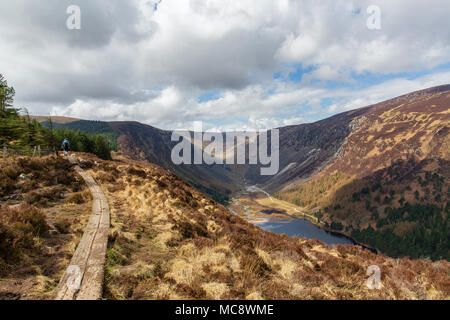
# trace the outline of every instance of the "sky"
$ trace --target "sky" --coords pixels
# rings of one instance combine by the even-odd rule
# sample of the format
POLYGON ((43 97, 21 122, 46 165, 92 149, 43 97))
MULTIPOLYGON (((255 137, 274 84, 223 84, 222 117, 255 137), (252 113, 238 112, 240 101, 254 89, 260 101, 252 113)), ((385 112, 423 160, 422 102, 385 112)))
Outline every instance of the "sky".
POLYGON ((417 90, 450 83, 450 0, 246 0, 234 1, 212 0, 2 0, 0 4, 0 72, 16 90, 15 106, 27 108, 31 114, 69 116, 85 119, 115 121, 134 120, 164 129, 191 129, 195 122, 202 121, 204 130, 216 131, 270 128, 316 121, 340 112, 365 106, 417 90), (80 29, 69 29, 66 22, 74 17, 66 9, 73 4, 80 8, 80 29))

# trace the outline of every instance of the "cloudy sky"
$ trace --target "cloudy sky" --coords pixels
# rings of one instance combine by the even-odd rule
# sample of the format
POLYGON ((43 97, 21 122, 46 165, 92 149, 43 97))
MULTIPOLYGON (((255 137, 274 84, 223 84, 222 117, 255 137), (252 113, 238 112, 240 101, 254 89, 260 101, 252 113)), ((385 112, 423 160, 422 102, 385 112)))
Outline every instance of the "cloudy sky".
POLYGON ((192 128, 192 121, 203 121, 207 129, 223 130, 262 127, 266 128, 314 121, 347 110, 363 106, 427 87, 450 83, 450 0, 444 0, 241 0, 237 1, 211 0, 1 0, 0 5, 0 71, 16 89, 16 106, 28 108, 32 114, 73 116, 85 119, 112 120, 135 120, 166 129, 192 128), (66 27, 67 9, 71 5, 78 5, 81 11, 81 30, 71 30, 66 27), (381 29, 368 28, 376 22, 374 14, 366 10, 374 4, 381 10, 381 29))

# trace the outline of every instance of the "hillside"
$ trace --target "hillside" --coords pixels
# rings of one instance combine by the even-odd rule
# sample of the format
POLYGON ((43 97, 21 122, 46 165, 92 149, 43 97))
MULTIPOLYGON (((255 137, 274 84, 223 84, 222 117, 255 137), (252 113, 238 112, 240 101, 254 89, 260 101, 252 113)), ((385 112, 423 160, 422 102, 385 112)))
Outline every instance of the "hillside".
MULTIPOLYGON (((51 116, 51 120, 56 124, 68 124, 77 121, 82 120, 80 119, 71 117, 59 116, 51 116)), ((38 116, 30 115, 30 118, 37 121, 41 123, 43 122, 47 122, 49 120, 49 116, 38 116)))
POLYGON ((240 180, 239 176, 228 170, 222 165, 215 165, 211 166, 207 165, 174 165, 171 159, 171 151, 176 142, 171 142, 171 131, 162 130, 136 122, 110 122, 109 124, 118 134, 118 142, 122 153, 136 160, 144 160, 161 166, 176 173, 194 186, 199 190, 218 201, 223 203, 227 202, 231 193, 238 190, 236 182, 240 180))
POLYGON ((104 297, 110 299, 355 299, 366 298, 405 299, 448 298, 450 287, 450 263, 445 261, 435 262, 415 261, 407 259, 394 259, 375 254, 356 246, 338 246, 331 248, 318 241, 286 237, 264 231, 232 214, 224 207, 195 190, 175 175, 157 166, 142 162, 127 160, 120 162, 97 161, 98 166, 90 160, 85 165, 103 188, 111 204, 111 230, 109 239, 104 297), (369 290, 365 284, 367 266, 377 264, 382 270, 382 290, 369 290))
POLYGON ((338 115, 312 124, 304 124, 280 128, 280 172, 274 176, 260 176, 260 165, 187 165, 175 166, 170 157, 172 148, 176 143, 171 141, 171 132, 162 130, 136 122, 110 122, 109 125, 119 133, 118 142, 121 152, 137 160, 145 160, 159 165, 178 174, 204 192, 218 200, 228 198, 233 193, 238 191, 247 184, 261 184, 269 191, 278 190, 288 183, 309 177, 325 165, 340 148, 346 137, 351 131, 350 123, 357 116, 361 114, 364 110, 358 110, 338 115))
POLYGON ((67 267, 89 219, 92 204, 91 196, 82 179, 72 169, 72 165, 66 160, 50 156, 38 159, 26 157, 11 159, 0 159, 0 300, 33 299, 51 299, 54 291, 62 274, 67 267))
MULTIPOLYGON (((259 165, 246 165, 226 166, 216 165, 208 167, 208 172, 200 171, 202 175, 217 175, 220 181, 229 185, 238 177, 243 178, 250 184, 261 184, 269 191, 278 191, 284 187, 304 181, 326 167, 328 172, 345 167, 350 175, 364 176, 388 165, 398 159, 408 159, 414 155, 420 160, 436 153, 448 156, 448 124, 450 115, 448 109, 450 85, 415 92, 371 106, 342 113, 314 123, 297 125, 280 128, 280 172, 274 176, 259 176, 259 165)), ((108 123, 120 134, 119 144, 129 156, 140 160, 145 159, 169 169, 173 169, 170 157, 170 149, 175 144, 170 141, 170 132, 135 122, 112 122, 108 123)), ((193 176, 197 176, 200 166, 187 166, 183 170, 193 176)), ((212 185, 221 184, 213 180, 212 185)))
POLYGON ((449 226, 450 167, 449 162, 450 86, 443 86, 409 94, 363 109, 363 113, 351 121, 352 131, 346 138, 338 151, 325 167, 308 182, 291 184, 275 195, 280 199, 289 201, 319 215, 334 229, 348 234, 393 256, 425 257, 450 259, 449 226))
POLYGON ((219 199, 234 194, 246 185, 258 184, 261 188, 276 195, 279 199, 289 201, 302 207, 304 211, 321 218, 328 226, 373 246, 393 256, 430 257, 437 259, 450 257, 450 246, 448 238, 449 161, 450 85, 419 91, 370 106, 347 112, 313 123, 280 128, 280 172, 274 176, 260 176, 258 165, 173 166, 170 159, 170 151, 174 144, 170 140, 170 132, 133 122, 109 124, 120 132, 118 140, 123 152, 134 159, 147 160, 179 174, 199 189, 219 199), (406 212, 426 210, 421 206, 437 206, 429 217, 408 217, 406 212), (400 218, 392 218, 395 209, 404 213, 400 218))
POLYGON ((365 112, 351 122, 352 131, 336 154, 336 158, 322 173, 326 174, 335 171, 340 171, 356 176, 365 176, 378 170, 388 167, 398 160, 409 160, 414 159, 418 161, 429 158, 449 160, 450 156, 450 85, 416 92, 374 105, 366 109, 365 112))

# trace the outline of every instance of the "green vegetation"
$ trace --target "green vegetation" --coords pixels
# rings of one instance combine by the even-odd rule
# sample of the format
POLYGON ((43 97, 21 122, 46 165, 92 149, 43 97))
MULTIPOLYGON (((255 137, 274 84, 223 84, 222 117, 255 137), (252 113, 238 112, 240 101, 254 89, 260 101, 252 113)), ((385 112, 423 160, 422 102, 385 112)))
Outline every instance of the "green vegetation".
POLYGON ((445 259, 450 261, 450 202, 448 202, 444 210, 433 204, 417 204, 413 205, 407 204, 400 208, 388 210, 387 218, 377 220, 377 231, 370 226, 362 231, 356 229, 352 231, 351 235, 357 240, 375 247, 379 249, 383 252, 391 256, 408 256, 414 258, 423 258, 427 257, 433 260, 445 259), (392 227, 386 227, 394 224, 399 221, 418 222, 418 227, 408 231, 402 236, 397 235, 392 227))
POLYGON ((75 131, 63 128, 59 128, 54 130, 57 142, 61 141, 65 138, 68 138, 71 144, 71 150, 76 151, 96 154, 100 159, 110 160, 111 156, 110 152, 111 150, 109 145, 105 138, 99 135, 95 134, 90 134, 80 131, 75 131))
MULTIPOLYGON (((408 256, 414 258, 429 258, 433 260, 444 259, 450 260, 449 221, 449 202, 444 201, 449 197, 443 192, 446 182, 445 175, 447 164, 441 161, 440 166, 442 173, 419 170, 409 179, 418 183, 405 186, 406 181, 384 180, 372 184, 370 190, 366 187, 352 194, 350 201, 343 201, 333 207, 341 210, 332 213, 342 217, 342 208, 352 212, 359 210, 370 212, 370 220, 376 222, 363 229, 352 226, 351 235, 358 241, 366 243, 379 249, 390 256, 408 256), (358 202, 364 202, 364 208, 356 206, 358 202), (415 204, 408 203, 407 199, 415 204)), ((333 228, 334 221, 330 226, 333 228)))
MULTIPOLYGON (((117 144, 118 133, 107 123, 102 121, 80 120, 76 121, 62 124, 58 123, 52 123, 55 128, 72 130, 73 131, 79 131, 84 132, 88 134, 102 136, 108 143, 110 149, 118 152, 118 142, 117 144)), ((48 120, 41 123, 46 127, 49 127, 50 124, 48 120)))
POLYGON ((25 108, 26 116, 20 115, 20 109, 13 107, 13 99, 16 91, 11 87, 9 87, 4 77, 0 73, 0 146, 6 144, 8 148, 27 151, 31 154, 32 147, 39 145, 55 151, 59 149, 63 139, 68 138, 71 144, 71 150, 74 151, 92 153, 103 159, 111 159, 111 147, 104 137, 100 135, 71 130, 64 128, 56 128, 50 117, 47 123, 47 128, 35 120, 31 120, 25 108))
POLYGON ((450 253, 448 211, 448 203, 450 187, 448 177, 450 170, 450 162, 443 159, 428 159, 418 162, 412 159, 395 161, 390 167, 377 171, 373 175, 360 179, 352 179, 340 173, 336 173, 313 180, 291 189, 277 193, 276 197, 313 210, 322 209, 318 212, 324 213, 320 220, 328 227, 337 231, 343 231, 351 235, 356 240, 374 247, 393 257, 406 256, 414 258, 427 257, 433 260, 442 259, 450 260, 450 253))
POLYGON ((339 231, 342 231, 344 227, 343 226, 340 222, 332 222, 330 226, 331 228, 331 229, 339 231))

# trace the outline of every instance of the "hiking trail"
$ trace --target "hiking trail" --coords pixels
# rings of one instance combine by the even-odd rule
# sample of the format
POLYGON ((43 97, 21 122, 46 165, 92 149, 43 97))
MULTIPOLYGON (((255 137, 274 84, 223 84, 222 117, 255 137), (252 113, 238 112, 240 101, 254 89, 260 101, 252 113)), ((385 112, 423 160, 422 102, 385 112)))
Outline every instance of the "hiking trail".
MULTIPOLYGON (((77 165, 73 168, 84 180, 89 188, 92 195, 92 213, 81 240, 77 247, 75 252, 68 267, 61 278, 58 286, 56 290, 55 300, 97 300, 102 298, 104 274, 104 268, 110 222, 110 209, 106 197, 101 189, 90 174, 87 173, 77 165)), ((73 164, 77 163, 75 158, 72 156, 67 159, 73 164)))

